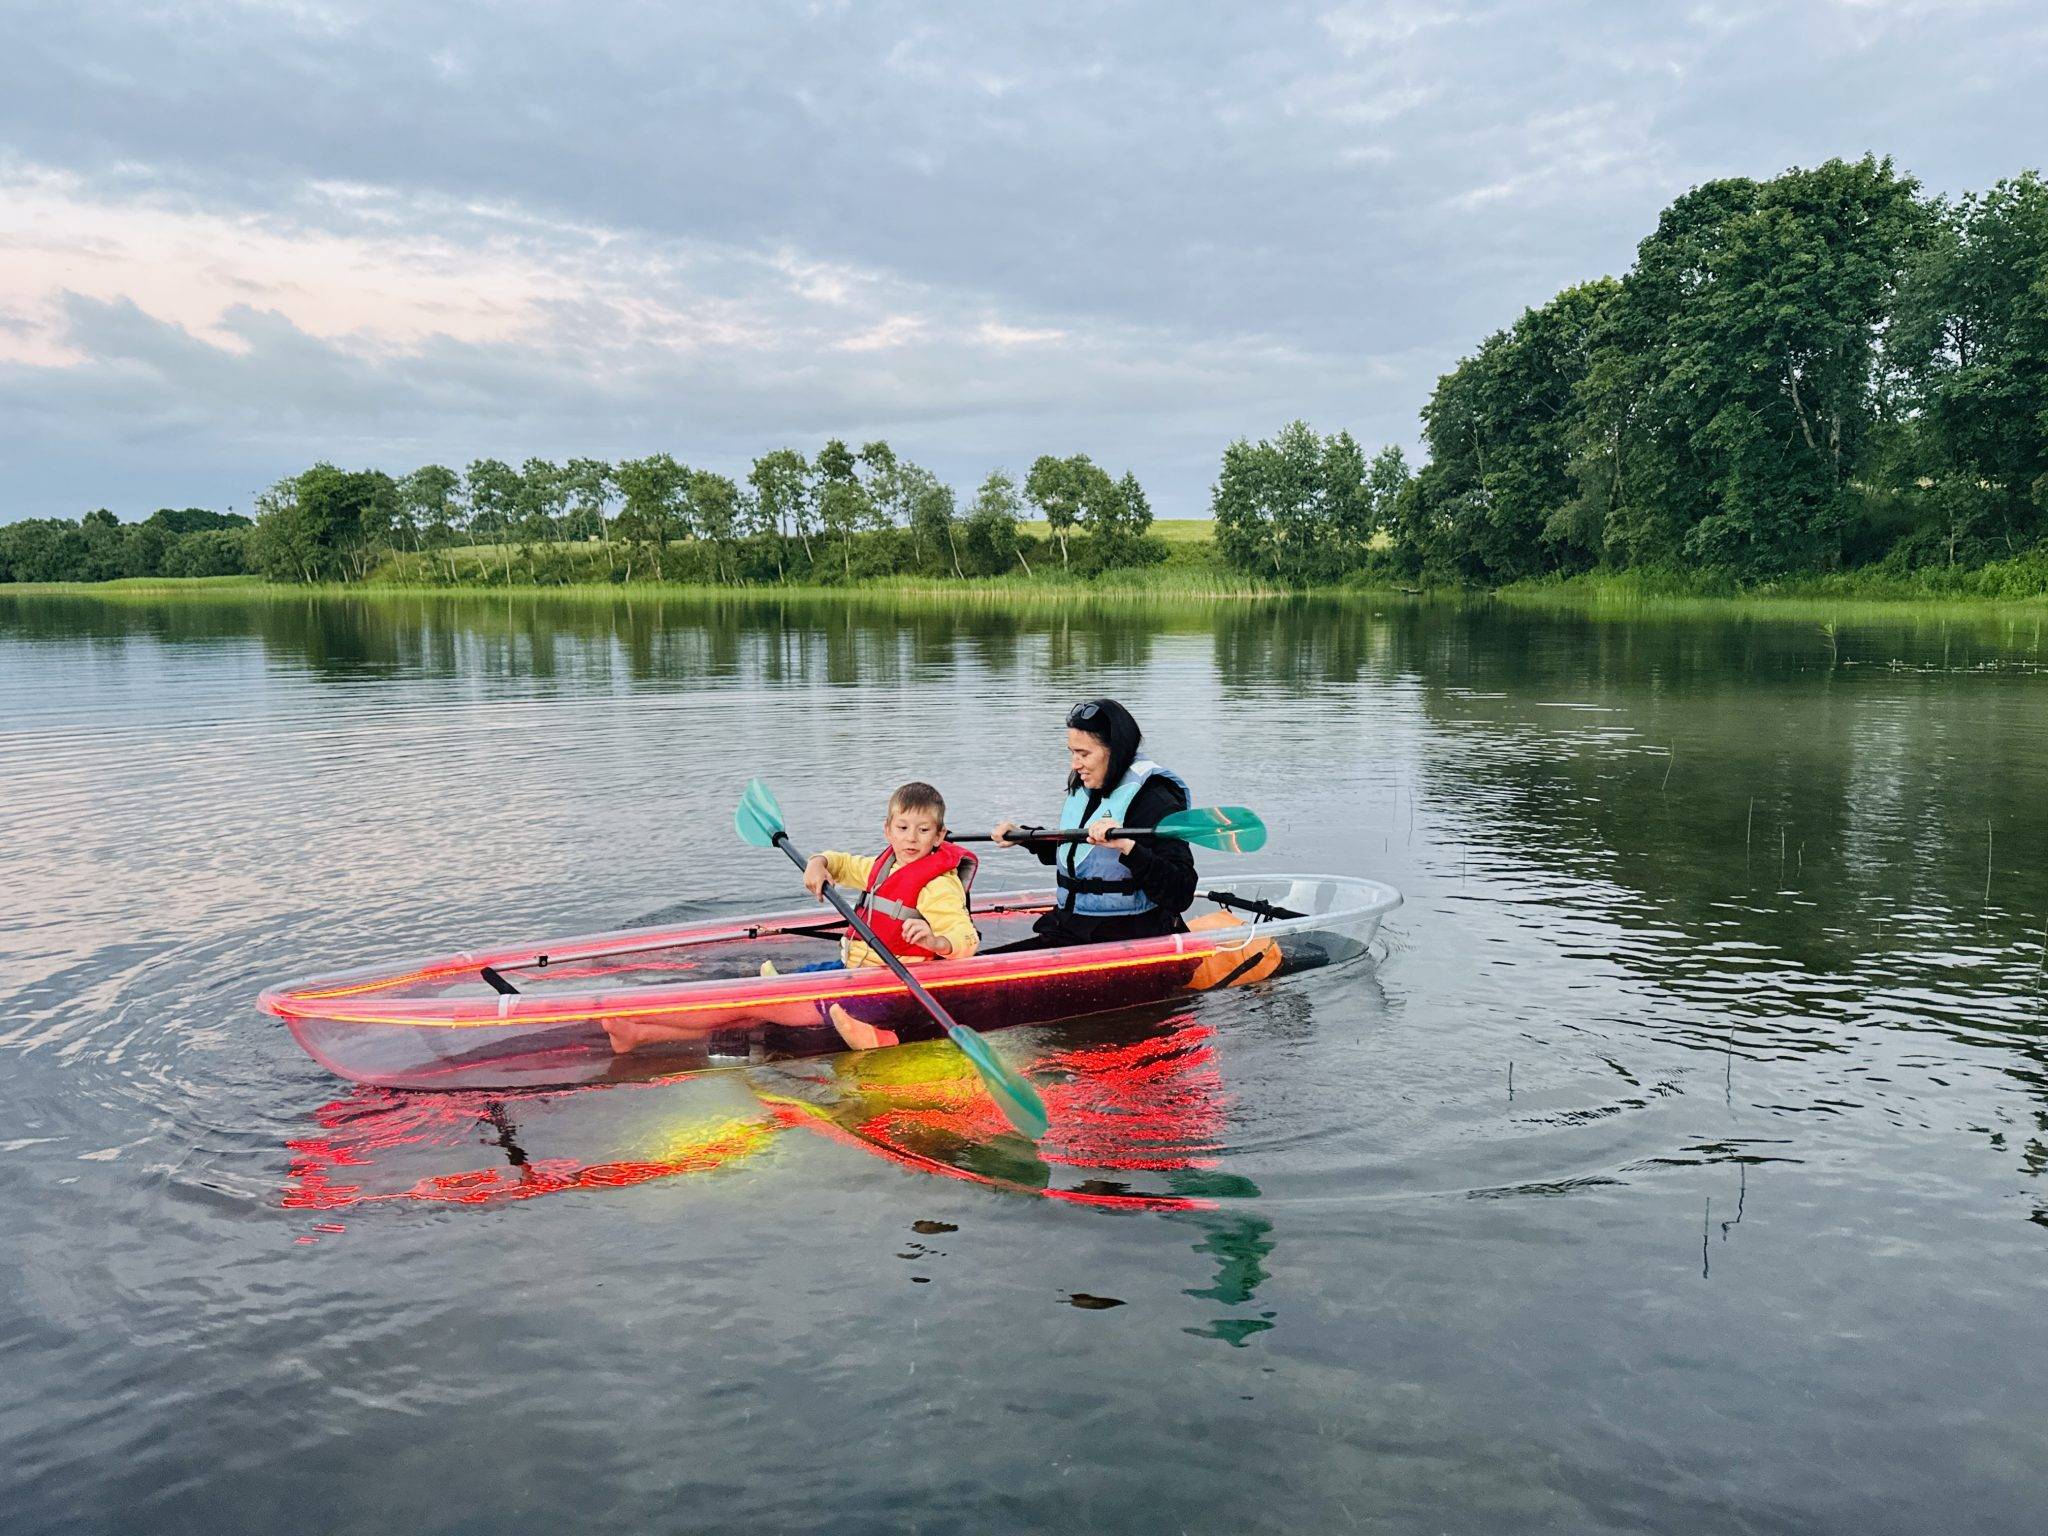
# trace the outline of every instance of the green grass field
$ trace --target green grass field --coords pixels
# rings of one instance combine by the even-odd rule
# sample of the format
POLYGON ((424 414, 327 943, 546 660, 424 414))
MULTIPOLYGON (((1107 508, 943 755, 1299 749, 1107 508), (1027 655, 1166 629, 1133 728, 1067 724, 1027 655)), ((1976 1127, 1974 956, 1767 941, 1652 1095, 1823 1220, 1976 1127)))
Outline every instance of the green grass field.
MULTIPOLYGON (((1214 524, 1212 519, 1162 519, 1154 522, 1150 531, 1171 546, 1179 547, 1208 544, 1212 541, 1214 524)), ((1049 541, 1051 537, 1050 525, 1043 521, 1026 520, 1019 524, 1021 531, 1034 538, 1049 541)))

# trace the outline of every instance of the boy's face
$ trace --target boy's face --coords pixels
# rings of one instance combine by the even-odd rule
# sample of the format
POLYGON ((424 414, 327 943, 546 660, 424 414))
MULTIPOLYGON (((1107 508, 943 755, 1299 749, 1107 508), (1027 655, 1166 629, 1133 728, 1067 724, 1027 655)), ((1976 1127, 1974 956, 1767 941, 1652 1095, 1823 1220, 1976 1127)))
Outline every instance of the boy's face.
POLYGON ((903 809, 890 812, 885 825, 889 845, 899 864, 907 864, 931 852, 942 840, 944 829, 942 820, 936 812, 926 809, 903 809))

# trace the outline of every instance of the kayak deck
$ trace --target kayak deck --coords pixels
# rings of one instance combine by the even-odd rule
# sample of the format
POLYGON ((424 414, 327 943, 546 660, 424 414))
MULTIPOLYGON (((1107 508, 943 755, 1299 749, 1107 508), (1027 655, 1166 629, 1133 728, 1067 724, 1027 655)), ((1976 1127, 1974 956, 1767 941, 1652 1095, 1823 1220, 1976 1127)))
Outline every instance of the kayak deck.
MULTIPOLYGON (((936 1037, 940 1028, 883 967, 790 974, 800 966, 837 957, 841 926, 827 910, 808 909, 472 951, 411 964, 368 968, 266 990, 258 1006, 284 1021, 309 1054, 343 1077, 387 1087, 434 1089, 552 1086, 687 1070, 701 1065, 826 1054, 845 1048, 823 1011, 834 1004, 906 1041, 936 1037), (760 976, 763 960, 781 974, 760 976)), ((1382 916, 1401 898, 1381 882, 1339 876, 1264 876, 1231 882, 1232 904, 1201 900, 1187 915, 1193 931, 1156 938, 1001 955, 987 951, 1024 937, 1056 898, 1051 891, 991 892, 976 908, 983 951, 967 960, 923 963, 916 974, 960 1022, 984 1030, 1078 1016, 1345 962, 1363 955, 1382 916)))

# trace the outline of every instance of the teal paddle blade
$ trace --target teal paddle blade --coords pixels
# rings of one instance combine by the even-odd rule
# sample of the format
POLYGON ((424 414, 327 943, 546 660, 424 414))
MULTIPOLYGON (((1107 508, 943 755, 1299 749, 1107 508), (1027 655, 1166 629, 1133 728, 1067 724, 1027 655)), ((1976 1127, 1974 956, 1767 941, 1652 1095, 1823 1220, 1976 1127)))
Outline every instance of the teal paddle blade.
POLYGON ((783 832, 783 821, 779 806, 766 785, 758 777, 749 781, 736 809, 735 818, 736 829, 742 840, 756 847, 773 847, 777 836, 783 832))
POLYGON ((991 1097, 1011 1125, 1021 1134, 1034 1141, 1041 1139, 1049 1128, 1049 1117, 1042 1097, 1032 1083, 999 1058, 981 1035, 966 1026, 954 1023, 947 1033, 976 1069, 991 1097))
POLYGON ((1254 853, 1266 844, 1267 830, 1261 818, 1248 808, 1228 806, 1191 809, 1164 817, 1153 830, 1156 835, 1172 837, 1196 845, 1233 853, 1254 853))

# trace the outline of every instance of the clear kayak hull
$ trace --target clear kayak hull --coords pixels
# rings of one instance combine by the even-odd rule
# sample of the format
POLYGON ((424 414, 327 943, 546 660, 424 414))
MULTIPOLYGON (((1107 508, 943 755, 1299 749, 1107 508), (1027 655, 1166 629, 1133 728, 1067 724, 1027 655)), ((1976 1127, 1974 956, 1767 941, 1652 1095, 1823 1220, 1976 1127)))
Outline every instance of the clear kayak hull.
MULTIPOLYGON (((366 968, 268 989, 259 1000, 316 1060, 343 1077, 386 1087, 421 1089, 542 1087, 647 1076, 706 1066, 827 1054, 845 1049, 825 1010, 835 1005, 907 1042, 941 1033, 897 979, 883 968, 797 972, 797 967, 836 956, 838 927, 814 907, 756 917, 713 920, 453 954, 426 961, 366 968), (764 960, 780 974, 759 975, 764 960)), ((1380 882, 1340 876, 1264 876, 1233 881, 1228 895, 1293 915, 1277 917, 1203 900, 1188 915, 1191 931, 1152 939, 1003 954, 986 951, 1025 936, 1053 899, 1052 892, 997 892, 977 905, 984 951, 971 959, 920 964, 918 978, 964 1024, 985 1031, 1155 1003, 1196 991, 1265 981, 1359 959, 1399 894, 1380 882)))

